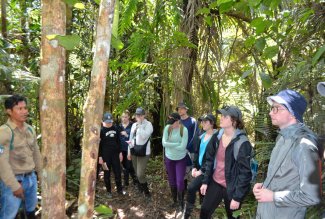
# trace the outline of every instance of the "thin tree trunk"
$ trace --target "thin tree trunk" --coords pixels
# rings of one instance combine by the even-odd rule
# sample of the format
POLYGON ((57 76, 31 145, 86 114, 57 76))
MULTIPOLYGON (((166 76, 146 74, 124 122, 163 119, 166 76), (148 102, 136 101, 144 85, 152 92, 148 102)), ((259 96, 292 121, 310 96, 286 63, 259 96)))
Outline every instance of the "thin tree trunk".
POLYGON ((65 218, 65 202, 66 180, 66 130, 65 121, 66 117, 65 110, 65 49, 58 45, 57 40, 48 41, 46 35, 65 35, 66 27, 66 4, 61 0, 42 0, 42 27, 41 50, 41 74, 40 97, 40 111, 41 119, 42 141, 43 168, 42 175, 42 219, 53 218, 65 218))
POLYGON ((1 31, 3 38, 7 38, 7 19, 6 21, 7 14, 6 12, 7 0, 1 0, 1 28, 2 26, 1 31))
POLYGON ((92 218, 94 206, 96 179, 96 172, 98 156, 98 149, 100 138, 100 131, 103 111, 107 72, 110 49, 111 33, 113 20, 115 0, 101 0, 100 4, 95 43, 96 45, 93 61, 93 67, 92 69, 90 86, 88 96, 84 108, 84 130, 83 134, 82 157, 81 175, 78 205, 78 218, 92 218))

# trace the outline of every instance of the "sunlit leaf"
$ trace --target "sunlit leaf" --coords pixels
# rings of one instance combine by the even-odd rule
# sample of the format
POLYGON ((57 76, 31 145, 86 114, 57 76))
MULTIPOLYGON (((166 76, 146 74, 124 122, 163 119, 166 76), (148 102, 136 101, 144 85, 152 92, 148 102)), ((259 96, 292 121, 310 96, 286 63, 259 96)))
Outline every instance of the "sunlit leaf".
POLYGON ((52 40, 56 38, 57 35, 55 34, 51 35, 46 35, 46 37, 48 40, 52 40))
POLYGON ((98 213, 106 216, 109 217, 113 216, 113 210, 110 208, 104 205, 100 205, 96 207, 95 208, 94 210, 98 213))
POLYGON ((260 73, 260 79, 261 77, 263 87, 267 89, 271 87, 272 85, 272 81, 269 75, 264 73, 260 73))
POLYGON ((196 12, 197 15, 202 14, 209 14, 210 13, 210 9, 205 7, 203 8, 198 9, 197 14, 196 12))
POLYGON ((112 47, 116 49, 116 50, 120 50, 124 48, 124 44, 123 43, 120 39, 115 37, 115 36, 112 35, 111 42, 112 47))
POLYGON ((312 60, 312 65, 318 64, 317 63, 318 61, 321 56, 322 56, 325 51, 325 45, 323 46, 317 50, 317 51, 312 60))
POLYGON ((217 2, 217 6, 220 6, 221 5, 229 2, 233 2, 233 0, 218 0, 217 2))
POLYGON ((83 3, 77 2, 79 3, 74 4, 74 7, 78 9, 85 9, 85 5, 83 3))
POLYGON ((59 45, 60 45, 66 49, 67 50, 72 50, 77 46, 79 45, 81 40, 79 36, 77 35, 71 35, 61 36, 59 35, 54 38, 57 39, 59 43, 59 45))
POLYGON ((100 0, 95 0, 93 1, 99 5, 100 4, 100 0))
POLYGON ((255 41, 256 43, 256 38, 253 36, 249 36, 245 41, 244 43, 245 47, 252 47, 250 46, 254 45, 255 41))

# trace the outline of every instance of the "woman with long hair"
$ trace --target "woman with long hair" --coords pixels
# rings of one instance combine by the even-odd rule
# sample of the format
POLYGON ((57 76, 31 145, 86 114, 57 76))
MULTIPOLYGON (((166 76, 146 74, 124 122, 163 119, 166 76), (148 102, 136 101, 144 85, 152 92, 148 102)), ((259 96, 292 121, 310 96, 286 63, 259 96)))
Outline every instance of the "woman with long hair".
POLYGON ((174 207, 178 206, 176 205, 178 200, 179 210, 182 211, 184 204, 183 198, 184 196, 184 178, 186 171, 186 156, 187 152, 186 147, 188 139, 188 132, 187 128, 180 123, 181 116, 177 113, 173 113, 168 116, 169 119, 163 133, 162 144, 165 149, 165 164, 167 171, 169 184, 171 189, 172 198, 174 207))
POLYGON ((242 114, 238 107, 234 106, 227 106, 217 111, 221 114, 220 125, 220 130, 216 136, 217 137, 216 142, 208 146, 206 154, 206 169, 207 181, 201 186, 200 190, 202 195, 205 195, 201 208, 200 217, 202 219, 211 218, 213 213, 223 199, 228 218, 234 218, 232 212, 239 209, 245 197, 250 189, 250 183, 252 176, 250 165, 250 162, 252 147, 243 129, 244 127, 242 119, 242 114))

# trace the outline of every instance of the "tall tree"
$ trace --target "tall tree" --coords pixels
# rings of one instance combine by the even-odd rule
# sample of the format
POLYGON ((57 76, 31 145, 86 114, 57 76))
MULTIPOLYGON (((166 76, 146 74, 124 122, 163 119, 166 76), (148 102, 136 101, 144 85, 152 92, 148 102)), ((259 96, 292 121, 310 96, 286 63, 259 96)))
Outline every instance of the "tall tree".
POLYGON ((43 0, 42 5, 42 26, 41 49, 41 73, 40 96, 40 109, 42 137, 43 173, 42 174, 42 218, 65 218, 65 205, 66 171, 66 153, 65 98, 65 65, 66 57, 64 48, 60 46, 56 38, 49 40, 49 36, 58 35, 65 35, 66 31, 66 5, 64 1, 60 0, 43 0))
POLYGON ((79 218, 91 218, 93 214, 96 179, 96 173, 98 154, 98 149, 100 138, 100 133, 104 104, 106 84, 106 80, 110 50, 110 43, 111 39, 113 18, 114 12, 115 0, 101 0, 100 4, 96 35, 95 45, 96 45, 94 54, 92 71, 91 75, 91 79, 88 96, 84 108, 84 126, 82 152, 82 160, 81 173, 78 209, 79 218))
POLYGON ((7 14, 6 10, 7 0, 1 0, 1 31, 3 38, 7 38, 7 14))

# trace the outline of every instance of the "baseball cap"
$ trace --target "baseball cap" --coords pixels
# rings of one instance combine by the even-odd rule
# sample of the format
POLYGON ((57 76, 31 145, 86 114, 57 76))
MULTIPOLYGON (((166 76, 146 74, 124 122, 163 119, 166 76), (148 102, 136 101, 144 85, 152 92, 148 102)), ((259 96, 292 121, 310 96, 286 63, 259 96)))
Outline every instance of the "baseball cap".
POLYGON ((319 82, 317 86, 317 89, 319 93, 321 96, 325 96, 325 82, 319 82))
POLYGON ((217 110, 217 113, 224 115, 227 115, 232 116, 242 121, 242 115, 241 111, 238 107, 234 106, 226 106, 222 107, 223 108, 217 110))
POLYGON ((108 123, 113 123, 113 118, 111 113, 106 112, 103 117, 103 122, 108 123))
POLYGON ((216 124, 216 117, 214 115, 210 114, 207 114, 205 115, 201 117, 200 117, 202 121, 209 121, 213 124, 216 124))
POLYGON ((183 102, 178 103, 178 106, 176 107, 176 111, 178 111, 179 108, 185 108, 187 111, 189 109, 185 103, 183 102))
POLYGON ((173 113, 171 113, 168 117, 167 125, 168 124, 174 124, 174 122, 179 121, 181 118, 179 114, 175 112, 173 113))
POLYGON ((137 107, 135 114, 138 115, 145 115, 145 110, 143 108, 139 107, 138 109, 137 107))
POLYGON ((275 102, 276 102, 285 106, 288 110, 299 122, 303 123, 303 115, 306 110, 307 106, 307 102, 303 96, 297 92, 289 89, 288 89, 280 91, 277 95, 267 97, 267 101, 271 106, 275 102))

